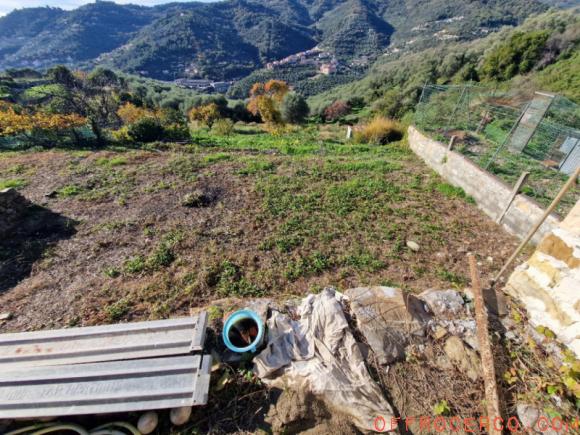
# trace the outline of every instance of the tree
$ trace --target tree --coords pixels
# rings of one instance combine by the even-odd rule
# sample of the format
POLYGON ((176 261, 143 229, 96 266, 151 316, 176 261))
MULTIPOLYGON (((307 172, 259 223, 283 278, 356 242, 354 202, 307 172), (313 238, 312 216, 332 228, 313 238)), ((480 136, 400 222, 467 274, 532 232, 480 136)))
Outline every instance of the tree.
POLYGON ((64 66, 55 66, 48 71, 48 76, 53 83, 60 85, 58 92, 47 91, 46 95, 51 98, 51 109, 62 114, 71 114, 75 113, 87 119, 99 145, 103 145, 106 141, 102 132, 103 128, 118 126, 120 122, 117 112, 119 104, 117 95, 126 89, 125 82, 112 71, 100 68, 88 75, 83 73, 74 74, 64 66))
POLYGON ((286 82, 278 80, 270 80, 264 84, 262 83, 255 83, 250 90, 250 100, 247 106, 248 110, 255 116, 259 115, 264 122, 278 124, 282 123, 282 116, 278 107, 288 92, 289 88, 286 82))
POLYGON ((132 124, 143 118, 148 116, 152 118, 153 114, 151 110, 141 107, 139 107, 130 102, 128 102, 123 105, 117 110, 117 114, 124 124, 132 124))
POLYGON ((204 123, 207 127, 211 129, 215 121, 221 118, 221 114, 218 105, 215 103, 210 103, 205 105, 197 107, 192 108, 189 113, 189 119, 193 121, 198 121, 204 123))
POLYGON ((77 127, 83 127, 86 123, 86 119, 76 114, 65 115, 40 112, 33 113, 25 111, 17 111, 12 105, 2 105, 0 108, 0 136, 9 136, 31 132, 35 130, 48 131, 60 131, 73 129, 77 127))
POLYGON ((324 112, 324 118, 328 121, 335 121, 340 118, 349 114, 351 110, 351 106, 346 102, 342 100, 337 100, 327 107, 324 112))
POLYGON ((497 47, 488 54, 485 59, 481 69, 483 75, 489 79, 503 81, 508 80, 517 75, 529 72, 539 61, 549 36, 548 31, 534 31, 525 33, 521 32, 517 32, 506 42, 497 47))
POLYGON ((294 124, 302 124, 308 115, 310 110, 306 101, 301 95, 292 92, 285 95, 280 107, 282 118, 287 122, 294 124))
POLYGON ((272 124, 282 124, 282 118, 280 112, 276 107, 275 100, 271 97, 266 95, 262 95, 256 98, 256 104, 257 110, 260 116, 265 123, 272 124))
POLYGON ((163 138, 164 129, 156 119, 149 117, 145 117, 128 126, 127 135, 133 140, 139 142, 152 142, 163 138))

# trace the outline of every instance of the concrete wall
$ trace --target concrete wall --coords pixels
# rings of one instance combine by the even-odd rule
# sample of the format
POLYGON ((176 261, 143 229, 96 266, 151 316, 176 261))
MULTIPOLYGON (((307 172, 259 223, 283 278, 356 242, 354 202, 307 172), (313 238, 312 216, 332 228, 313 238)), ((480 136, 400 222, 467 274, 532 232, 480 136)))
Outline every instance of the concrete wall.
MULTIPOLYGON (((453 151, 447 151, 448 146, 429 138, 412 126, 408 130, 409 143, 412 150, 420 157, 434 170, 452 185, 463 188, 466 193, 474 198, 479 208, 495 221, 500 217, 509 201, 513 188, 498 178, 482 169, 460 154, 453 151)), ((523 239, 531 228, 540 218, 545 211, 535 201, 519 193, 515 198, 507 212, 500 222, 507 231, 523 239)), ((537 244, 546 235, 558 226, 559 220, 556 215, 551 215, 546 220, 534 237, 533 242, 537 244)))
POLYGON ((515 269, 509 279, 504 290, 522 302, 527 311, 532 325, 547 327, 555 333, 559 340, 569 347, 580 359, 580 200, 559 226, 545 236, 530 259, 515 269))

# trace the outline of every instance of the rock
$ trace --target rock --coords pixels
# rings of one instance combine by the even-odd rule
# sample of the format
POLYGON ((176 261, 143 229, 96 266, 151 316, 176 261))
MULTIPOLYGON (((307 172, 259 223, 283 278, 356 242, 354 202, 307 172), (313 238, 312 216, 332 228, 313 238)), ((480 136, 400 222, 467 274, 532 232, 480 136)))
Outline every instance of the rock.
POLYGON ((531 405, 520 403, 516 405, 517 415, 522 427, 528 428, 532 428, 536 422, 540 415, 539 409, 531 405))
POLYGON ((505 333, 505 339, 510 341, 514 341, 514 342, 518 341, 516 335, 513 331, 509 331, 505 333))
POLYGON ((152 433, 156 428, 158 424, 159 418, 157 413, 153 411, 149 411, 141 415, 138 421, 137 426, 138 430, 145 435, 152 433))
POLYGON ((417 252, 421 249, 420 248, 419 244, 413 241, 410 240, 406 242, 406 246, 410 249, 415 252, 417 252))
POLYGON ((432 313, 437 317, 452 319, 455 319, 461 317, 465 314, 464 300, 458 292, 454 290, 439 290, 429 289, 418 295, 418 298, 425 302, 432 313))
POLYGON ((444 348, 445 353, 453 365, 466 375, 470 380, 475 381, 479 378, 479 374, 481 371, 481 364, 476 352, 468 348, 458 336, 452 336, 447 339, 444 348))
POLYGON ((8 312, 3 312, 5 313, 0 313, 0 321, 4 321, 12 319, 12 313, 8 312))
POLYGON ((170 411, 170 419, 171 423, 177 426, 183 425, 188 422, 190 417, 192 413, 192 408, 188 406, 184 406, 186 407, 172 408, 170 411))
POLYGON ((405 348, 412 336, 424 336, 426 323, 430 317, 424 309, 423 304, 414 295, 403 293, 400 289, 388 287, 360 287, 347 290, 344 294, 350 302, 351 308, 356 317, 357 325, 375 354, 380 364, 389 364, 395 361, 405 359, 405 348))
POLYGON ((551 428, 549 424, 552 420, 548 415, 544 413, 538 408, 532 405, 521 403, 516 404, 516 410, 517 416, 522 428, 527 428, 529 429, 528 433, 547 435, 555 435, 560 432, 552 428, 551 428))
POLYGON ((448 331, 443 327, 439 325, 436 325, 433 331, 433 337, 437 340, 438 340, 445 337, 447 335, 448 331))

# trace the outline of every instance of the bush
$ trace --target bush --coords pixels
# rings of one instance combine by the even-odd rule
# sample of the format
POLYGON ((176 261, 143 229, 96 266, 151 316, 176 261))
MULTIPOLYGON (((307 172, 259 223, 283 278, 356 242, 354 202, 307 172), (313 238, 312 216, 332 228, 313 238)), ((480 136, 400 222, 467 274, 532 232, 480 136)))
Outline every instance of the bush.
POLYGON ((294 124, 299 124, 303 123, 305 119, 308 115, 310 110, 306 101, 301 95, 294 93, 287 93, 282 101, 280 109, 283 118, 286 122, 294 124))
POLYGON ((212 128, 213 133, 219 136, 230 136, 234 131, 234 124, 232 120, 225 118, 227 119, 223 119, 217 120, 214 124, 212 128))
POLYGON ((391 142, 400 141, 403 137, 403 128, 399 122, 381 116, 377 116, 359 132, 355 133, 355 141, 362 143, 367 143, 383 145, 391 142))
POLYGON ((337 100, 326 108, 324 112, 324 116, 325 120, 330 121, 335 121, 342 117, 348 115, 351 111, 351 106, 346 102, 341 100, 337 100))
POLYGON ((111 134, 114 141, 121 143, 126 143, 131 142, 131 138, 129 135, 129 128, 128 126, 124 126, 116 130, 112 131, 111 134))
POLYGON ((134 123, 128 126, 127 134, 133 141, 140 142, 151 142, 162 139, 164 131, 163 127, 159 123, 156 119, 148 117, 141 119, 134 123))
POLYGON ((547 31, 536 31, 527 33, 517 32, 507 41, 490 52, 485 59, 482 68, 483 75, 489 79, 502 81, 508 80, 517 75, 529 72, 540 60, 549 35, 547 31))

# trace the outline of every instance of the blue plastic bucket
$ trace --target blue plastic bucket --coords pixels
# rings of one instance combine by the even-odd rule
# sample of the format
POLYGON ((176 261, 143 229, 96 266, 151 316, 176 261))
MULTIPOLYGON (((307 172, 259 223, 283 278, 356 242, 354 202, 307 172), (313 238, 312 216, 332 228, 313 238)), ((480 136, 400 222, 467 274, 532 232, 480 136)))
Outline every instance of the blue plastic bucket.
POLYGON ((264 337, 264 325, 261 318, 253 311, 249 310, 238 310, 229 316, 224 325, 222 333, 223 340, 227 348, 236 353, 255 352, 257 348, 261 345, 264 337))

